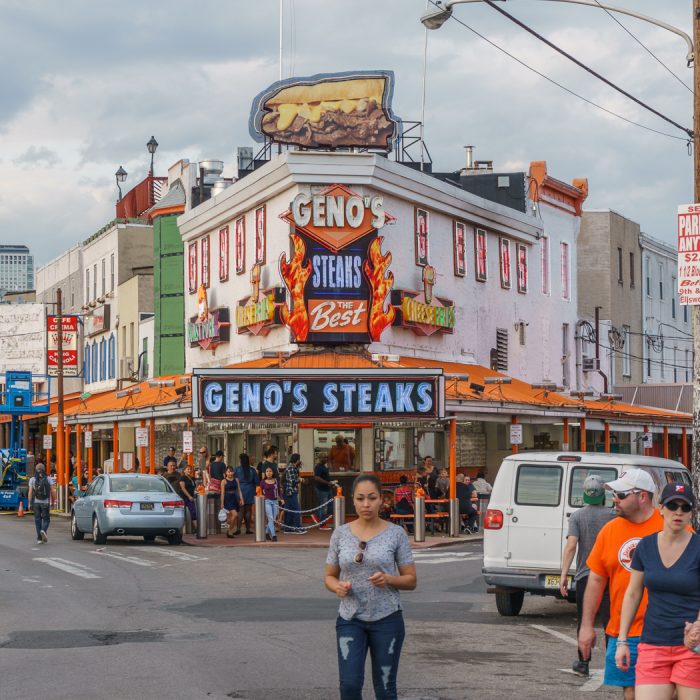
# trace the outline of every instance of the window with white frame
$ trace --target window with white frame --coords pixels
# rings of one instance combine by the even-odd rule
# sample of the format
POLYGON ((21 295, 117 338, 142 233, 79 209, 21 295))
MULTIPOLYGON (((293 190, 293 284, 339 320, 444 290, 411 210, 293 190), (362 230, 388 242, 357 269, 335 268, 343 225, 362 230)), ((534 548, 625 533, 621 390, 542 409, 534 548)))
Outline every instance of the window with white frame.
POLYGON ((565 242, 560 243, 561 273, 561 291, 562 299, 566 300, 570 300, 570 279, 569 244, 565 242))
POLYGON ((659 281, 659 297, 662 301, 664 297, 664 291, 663 278, 664 272, 662 263, 658 263, 659 281))
MULTIPOLYGON (((686 349, 685 352, 685 383, 689 382, 691 366, 690 368, 690 351, 686 349)), ((684 309, 686 308, 688 307, 684 307, 684 309)))
POLYGON ((676 293, 677 281, 676 277, 672 277, 672 285, 670 293, 671 303, 671 308, 672 318, 676 320, 676 293))
POLYGON ((115 285, 115 256, 113 252, 110 257, 110 291, 114 291, 115 285))
POLYGON ((622 368, 624 377, 631 377, 631 364, 630 331, 630 326, 623 325, 623 349, 622 368))
POLYGON ((543 236, 541 239, 541 289, 543 294, 550 295, 549 261, 550 254, 549 251, 549 237, 543 236))
POLYGON ((90 272, 89 268, 87 269, 86 270, 86 284, 85 301, 86 305, 90 300, 90 272))
POLYGON ((106 289, 106 259, 103 258, 101 261, 101 296, 104 296, 106 289))
POLYGON ((647 256, 645 259, 645 287, 646 295, 650 298, 652 294, 651 289, 651 266, 649 257, 647 256))

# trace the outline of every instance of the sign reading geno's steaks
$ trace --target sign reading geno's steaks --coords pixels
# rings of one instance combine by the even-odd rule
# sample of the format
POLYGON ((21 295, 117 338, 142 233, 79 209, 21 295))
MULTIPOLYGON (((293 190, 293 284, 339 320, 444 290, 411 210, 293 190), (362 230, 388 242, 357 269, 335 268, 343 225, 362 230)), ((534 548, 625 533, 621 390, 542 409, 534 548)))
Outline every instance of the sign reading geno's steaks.
POLYGON ((294 418, 355 417, 398 418, 441 418, 440 378, 436 376, 381 377, 377 376, 359 378, 348 376, 265 378, 238 375, 234 377, 199 376, 198 399, 198 417, 211 418, 290 417, 294 418))

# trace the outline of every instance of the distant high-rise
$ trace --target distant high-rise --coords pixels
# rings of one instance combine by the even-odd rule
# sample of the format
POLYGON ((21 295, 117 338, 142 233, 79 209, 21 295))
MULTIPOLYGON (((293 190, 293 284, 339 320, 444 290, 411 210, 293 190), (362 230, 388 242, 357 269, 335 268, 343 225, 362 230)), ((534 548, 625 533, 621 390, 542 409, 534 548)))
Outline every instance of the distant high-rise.
POLYGON ((0 291, 25 291, 34 289, 34 271, 33 256, 25 245, 0 245, 0 291))

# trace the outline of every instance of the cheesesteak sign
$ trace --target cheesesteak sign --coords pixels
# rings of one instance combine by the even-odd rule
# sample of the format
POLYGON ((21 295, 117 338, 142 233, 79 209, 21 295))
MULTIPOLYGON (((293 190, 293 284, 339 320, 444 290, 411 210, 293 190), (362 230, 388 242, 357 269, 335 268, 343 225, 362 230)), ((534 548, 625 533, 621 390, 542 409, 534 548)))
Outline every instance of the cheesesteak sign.
POLYGON ((241 370, 194 370, 193 385, 193 417, 207 419, 284 418, 336 418, 371 417, 375 419, 418 418, 436 419, 444 417, 444 379, 440 370, 391 370, 364 372, 357 370, 314 371, 285 369, 281 370, 257 370, 255 374, 241 370))

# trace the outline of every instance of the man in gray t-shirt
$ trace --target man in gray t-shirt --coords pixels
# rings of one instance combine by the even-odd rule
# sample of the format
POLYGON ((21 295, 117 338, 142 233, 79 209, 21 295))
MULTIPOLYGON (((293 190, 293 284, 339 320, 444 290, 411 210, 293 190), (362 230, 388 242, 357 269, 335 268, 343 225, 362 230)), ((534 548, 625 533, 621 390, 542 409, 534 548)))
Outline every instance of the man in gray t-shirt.
MULTIPOLYGON (((605 506, 605 491, 603 479, 596 475, 589 475, 585 480, 583 486, 583 495, 584 507, 572 513, 570 517, 567 538, 562 557, 560 592, 565 599, 568 594, 568 572, 575 553, 577 553, 577 561, 576 570, 573 578, 576 583, 577 633, 581 622, 585 589, 590 571, 586 563, 589 554, 601 529, 615 514, 613 510, 605 506)), ((589 659, 583 659, 579 650, 579 660, 573 664, 573 671, 579 675, 589 676, 589 659)), ((609 615, 609 601, 606 593, 598 613, 605 627, 609 615)))

